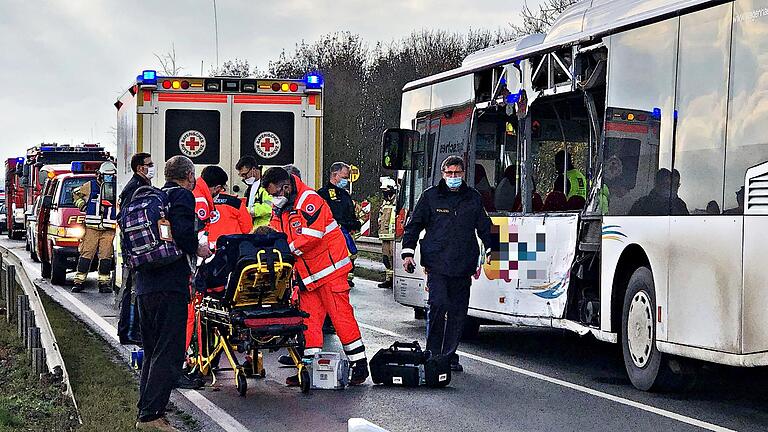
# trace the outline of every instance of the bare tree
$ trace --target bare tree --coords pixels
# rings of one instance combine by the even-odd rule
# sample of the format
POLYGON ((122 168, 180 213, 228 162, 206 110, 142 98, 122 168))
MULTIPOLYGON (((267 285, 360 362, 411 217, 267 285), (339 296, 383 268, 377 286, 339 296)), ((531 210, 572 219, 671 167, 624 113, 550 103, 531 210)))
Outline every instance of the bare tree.
POLYGON ((252 71, 247 59, 242 59, 236 58, 232 60, 225 61, 220 68, 212 68, 208 74, 212 76, 217 76, 236 77, 243 78, 253 76, 258 72, 256 68, 252 71))
POLYGON ((175 49, 175 45, 173 42, 171 45, 171 50, 161 55, 153 53, 160 65, 160 70, 164 76, 178 76, 181 71, 184 67, 179 66, 177 62, 175 49))
POLYGON ((510 24, 512 29, 519 37, 535 33, 545 33, 564 10, 580 0, 545 0, 539 5, 538 10, 532 10, 526 1, 521 12, 522 21, 522 25, 510 24))

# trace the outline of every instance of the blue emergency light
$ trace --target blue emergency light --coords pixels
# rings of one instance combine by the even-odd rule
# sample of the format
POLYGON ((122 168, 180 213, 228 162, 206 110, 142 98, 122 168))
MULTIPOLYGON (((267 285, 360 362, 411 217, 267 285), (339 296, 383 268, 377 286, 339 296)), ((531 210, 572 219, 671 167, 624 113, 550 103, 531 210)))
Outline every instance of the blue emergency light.
POLYGON ((17 157, 17 163, 21 164, 24 163, 24 159, 23 157, 19 157, 18 159, 17 157))
POLYGON ((662 112, 661 108, 655 107, 652 112, 651 117, 657 120, 661 120, 662 112))
POLYGON ((56 147, 45 146, 40 148, 41 151, 56 151, 57 149, 57 147, 56 147))
POLYGON ((157 85, 157 76, 155 70, 144 70, 137 78, 138 83, 144 85, 157 85))
POLYGON ((511 105, 516 103, 520 100, 522 92, 521 90, 520 92, 507 95, 506 99, 506 103, 511 105))
POLYGON ((305 76, 306 88, 309 89, 318 89, 322 88, 323 81, 322 77, 319 73, 315 72, 311 72, 305 76))
POLYGON ((86 171, 85 166, 85 164, 81 161, 76 161, 71 163, 71 172, 74 173, 82 173, 86 171))

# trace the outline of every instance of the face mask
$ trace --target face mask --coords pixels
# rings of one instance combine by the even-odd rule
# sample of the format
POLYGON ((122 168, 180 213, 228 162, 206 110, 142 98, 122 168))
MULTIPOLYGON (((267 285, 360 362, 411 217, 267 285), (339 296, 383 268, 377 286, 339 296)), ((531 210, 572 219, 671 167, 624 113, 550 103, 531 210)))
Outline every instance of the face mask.
POLYGON ((460 187, 462 183, 463 179, 460 177, 449 177, 444 179, 448 187, 452 189, 456 189, 460 187))
POLYGON ((249 177, 245 179, 244 178, 243 182, 248 185, 250 186, 254 184, 256 180, 255 177, 249 177))
POLYGON ((272 196, 272 205, 277 208, 284 208, 288 201, 288 198, 285 196, 272 196))
POLYGON ((337 184, 337 187, 344 189, 347 188, 347 187, 349 183, 348 179, 344 178, 340 178, 337 184))
POLYGON ((149 166, 148 168, 147 166, 147 171, 146 175, 147 179, 153 179, 155 175, 155 167, 153 166, 149 166))

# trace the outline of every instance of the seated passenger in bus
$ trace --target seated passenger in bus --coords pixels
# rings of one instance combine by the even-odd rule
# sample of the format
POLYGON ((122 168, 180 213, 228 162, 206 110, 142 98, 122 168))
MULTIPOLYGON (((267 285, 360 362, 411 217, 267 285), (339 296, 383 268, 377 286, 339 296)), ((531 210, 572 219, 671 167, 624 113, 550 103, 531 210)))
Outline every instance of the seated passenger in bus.
POLYGON ((680 173, 675 169, 672 173, 669 169, 663 168, 657 172, 654 187, 647 196, 641 198, 631 207, 629 215, 639 215, 643 216, 660 215, 689 215, 686 203, 678 196, 680 184, 680 173))
POLYGON ((729 215, 739 215, 744 213, 744 198, 745 188, 743 185, 736 193, 737 207, 724 210, 722 214, 729 215))
POLYGON ((554 190, 547 195, 544 201, 543 208, 543 212, 558 212, 565 211, 567 208, 568 201, 565 194, 560 191, 554 190))
POLYGON ((720 208, 718 203, 714 199, 707 204, 707 205, 705 213, 711 215, 716 215, 720 214, 720 208))
MULTIPOLYGON (((535 184, 531 202, 532 206, 532 210, 535 214, 543 211, 544 204, 540 194, 535 190, 535 184)), ((517 194, 512 212, 522 212, 522 203, 520 194, 517 194)))
POLYGON ((489 181, 484 167, 481 164, 475 163, 475 183, 474 187, 481 195, 483 205, 487 211, 495 211, 494 200, 494 193, 489 181))
POLYGON ((555 167, 558 174, 552 191, 558 191, 564 193, 567 200, 574 196, 579 196, 585 200, 587 196, 587 180, 584 174, 579 170, 574 167, 570 154, 565 152, 564 150, 560 150, 555 156, 555 167))
POLYGON ((503 176, 496 188, 494 201, 496 210, 501 211, 513 211, 516 199, 516 168, 513 164, 505 168, 503 176))

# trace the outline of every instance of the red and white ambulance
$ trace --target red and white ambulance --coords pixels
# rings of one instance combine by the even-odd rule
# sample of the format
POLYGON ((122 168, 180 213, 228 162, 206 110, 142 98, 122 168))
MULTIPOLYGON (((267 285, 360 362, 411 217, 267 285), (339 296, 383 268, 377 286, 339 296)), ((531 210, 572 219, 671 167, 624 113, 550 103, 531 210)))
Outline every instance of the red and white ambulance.
POLYGON ((322 146, 323 82, 320 74, 308 74, 302 79, 271 79, 212 77, 158 77, 154 71, 144 71, 115 104, 117 113, 118 191, 131 178, 130 158, 134 153, 143 152, 151 154, 156 167, 155 185, 162 186, 165 161, 176 155, 186 155, 196 164, 198 173, 206 165, 219 165, 229 174, 232 191, 242 193, 246 187, 240 184, 235 165, 242 156, 250 155, 266 167, 293 164, 301 170, 303 178, 310 186, 319 187, 322 180, 322 146))

